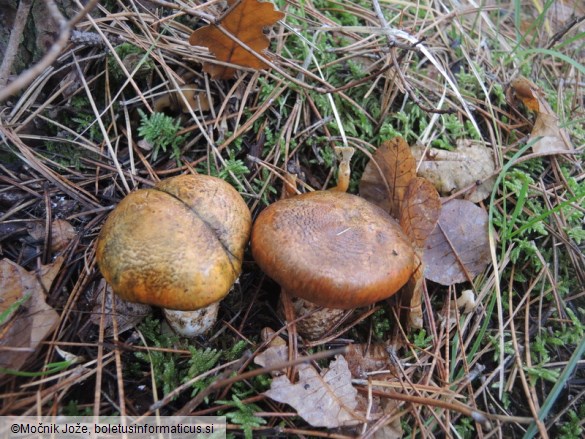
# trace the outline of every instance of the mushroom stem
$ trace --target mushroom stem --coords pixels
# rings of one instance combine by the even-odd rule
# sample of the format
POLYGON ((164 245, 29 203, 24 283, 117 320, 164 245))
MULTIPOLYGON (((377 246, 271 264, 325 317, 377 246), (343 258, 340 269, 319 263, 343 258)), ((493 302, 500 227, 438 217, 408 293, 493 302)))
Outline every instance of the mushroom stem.
POLYGON ((355 150, 353 147, 335 147, 335 152, 337 156, 340 161, 338 171, 338 181, 337 186, 330 189, 335 191, 346 192, 349 187, 350 177, 351 173, 350 166, 350 162, 355 150))
MULTIPOLYGON (((297 331, 304 339, 314 341, 319 339, 333 331, 347 314, 352 311, 341 309, 322 307, 301 298, 289 295, 294 311, 297 331)), ((285 315, 281 301, 281 312, 285 315)))
POLYGON ((189 338, 193 338, 203 334, 212 328, 217 319, 219 307, 219 301, 206 307, 192 311, 183 311, 162 309, 168 323, 175 332, 182 336, 189 338))

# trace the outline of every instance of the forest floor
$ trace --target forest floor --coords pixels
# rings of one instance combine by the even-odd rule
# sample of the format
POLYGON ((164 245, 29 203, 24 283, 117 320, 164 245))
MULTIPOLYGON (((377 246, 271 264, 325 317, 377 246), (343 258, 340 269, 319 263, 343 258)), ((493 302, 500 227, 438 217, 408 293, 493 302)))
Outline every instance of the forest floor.
MULTIPOLYGON (((273 0, 278 14, 252 0, 243 0, 251 10, 221 1, 175 1, 85 2, 94 9, 68 22, 78 11, 72 2, 62 17, 51 2, 4 9, 5 35, 37 29, 34 43, 3 42, 4 62, 0 72, 0 415, 175 415, 226 416, 229 435, 281 437, 582 437, 585 423, 585 172, 582 165, 585 136, 585 6, 577 0, 528 1, 273 0), (438 281, 429 273, 423 287, 422 327, 399 327, 399 295, 371 306, 347 312, 342 322, 314 341, 302 336, 281 315, 278 285, 261 272, 247 247, 241 277, 220 307, 218 323, 205 335, 189 340, 170 332, 159 309, 146 310, 115 300, 96 264, 95 242, 109 213, 127 194, 181 173, 216 175, 237 189, 254 217, 281 197, 286 176, 294 173, 302 191, 334 187, 338 168, 335 146, 354 147, 349 192, 358 194, 365 167, 383 143, 400 135, 410 146, 440 152, 458 167, 439 170, 441 200, 466 199, 486 220, 480 234, 481 247, 466 256, 455 248, 456 263, 467 266, 463 278, 438 281), (225 61, 235 63, 231 72, 209 52, 220 51, 217 39, 204 46, 189 44, 190 33, 211 22, 225 29, 254 12, 254 19, 232 36, 252 46, 251 34, 265 32, 269 45, 263 61, 247 53, 249 67, 243 67, 232 52, 225 61), (303 382, 305 374, 315 374, 322 397, 302 399, 304 408, 276 401, 269 390, 276 379, 303 382), (487 151, 488 172, 473 165, 480 160, 455 147, 474 144, 487 151), (349 398, 335 393, 327 374, 334 374, 354 393, 349 398), (187 86, 196 91, 189 109, 183 98, 187 86), (463 169, 466 179, 450 184, 449 175, 463 169), (26 66, 18 65, 24 50, 34 59, 26 66), (283 361, 268 360, 267 349, 283 361)), ((302 394, 302 390, 290 384, 289 395, 302 394)))

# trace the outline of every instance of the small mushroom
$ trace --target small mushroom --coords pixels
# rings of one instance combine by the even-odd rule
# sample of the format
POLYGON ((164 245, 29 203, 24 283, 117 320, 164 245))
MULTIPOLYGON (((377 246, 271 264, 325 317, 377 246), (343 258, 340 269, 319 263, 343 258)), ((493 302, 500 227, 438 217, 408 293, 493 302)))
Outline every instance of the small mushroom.
POLYGON ((210 96, 209 99, 205 91, 198 88, 196 84, 188 84, 181 87, 178 92, 176 91, 171 91, 160 96, 154 101, 153 108, 154 112, 163 112, 167 110, 174 111, 180 110, 183 113, 189 113, 189 111, 200 111, 204 112, 209 111, 213 102, 210 96))
MULTIPOLYGON (((415 268, 415 256, 413 248, 395 220, 382 209, 357 196, 344 192, 348 185, 349 177, 348 156, 340 166, 340 173, 336 190, 315 191, 280 200, 267 207, 258 217, 253 227, 251 239, 252 253, 259 267, 288 293, 319 306, 337 309, 351 309, 369 305, 393 295, 407 282, 415 268)), ((319 330, 313 330, 306 338, 318 338, 319 330)))
POLYGON ((205 175, 184 175, 161 181, 151 189, 138 190, 125 197, 108 217, 97 240, 96 256, 100 270, 116 294, 125 300, 147 304, 164 308, 170 325, 181 335, 191 337, 204 333, 214 324, 219 301, 227 295, 240 273, 244 251, 251 229, 251 217, 249 209, 237 191, 223 180, 205 175))

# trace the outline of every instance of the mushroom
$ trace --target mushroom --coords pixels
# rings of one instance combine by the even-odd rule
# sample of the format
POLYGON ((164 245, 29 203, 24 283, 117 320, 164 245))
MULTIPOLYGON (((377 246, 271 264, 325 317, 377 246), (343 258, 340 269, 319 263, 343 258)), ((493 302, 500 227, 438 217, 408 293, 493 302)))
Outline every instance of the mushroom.
MULTIPOLYGON (((292 296, 301 298, 315 305, 335 309, 352 309, 369 305, 393 295, 407 282, 415 268, 415 254, 412 246, 396 221, 384 210, 357 196, 346 193, 349 180, 349 160, 351 153, 345 149, 340 169, 337 187, 332 190, 315 191, 280 200, 274 203, 261 212, 254 224, 251 239, 251 247, 254 258, 262 270, 292 296)), ((323 331, 312 322, 310 330, 305 336, 311 339, 318 338, 323 331)), ((318 318, 330 328, 332 320, 322 316, 318 318)))
POLYGON ((96 257, 101 272, 116 294, 125 300, 161 307, 174 330, 184 336, 191 337, 205 333, 215 322, 219 301, 227 295, 240 273, 245 246, 248 241, 251 225, 251 214, 243 199, 233 187, 221 179, 204 175, 184 175, 163 180, 151 189, 138 190, 125 197, 108 217, 97 240, 96 257))
POLYGON ((189 113, 189 111, 200 111, 204 112, 209 111, 213 102, 212 98, 207 96, 206 92, 198 88, 196 84, 188 84, 180 87, 179 91, 171 91, 160 96, 154 101, 153 108, 154 112, 163 112, 166 110, 175 111, 179 110, 183 113, 189 113))

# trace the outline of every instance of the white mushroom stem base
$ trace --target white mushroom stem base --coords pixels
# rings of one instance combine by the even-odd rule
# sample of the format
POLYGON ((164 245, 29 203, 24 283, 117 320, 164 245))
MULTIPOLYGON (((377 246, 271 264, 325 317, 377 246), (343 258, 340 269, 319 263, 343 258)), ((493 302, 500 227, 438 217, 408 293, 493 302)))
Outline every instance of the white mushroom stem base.
POLYGON ((301 298, 291 297, 291 301, 294 309, 296 318, 303 317, 296 322, 297 332, 304 338, 308 340, 317 340, 334 330, 335 327, 345 316, 350 311, 342 309, 326 308, 318 306, 301 298))
POLYGON ((212 328, 216 321, 219 309, 219 301, 204 308, 192 311, 182 311, 163 309, 164 314, 168 323, 175 332, 180 335, 188 338, 192 338, 203 334, 212 328))

